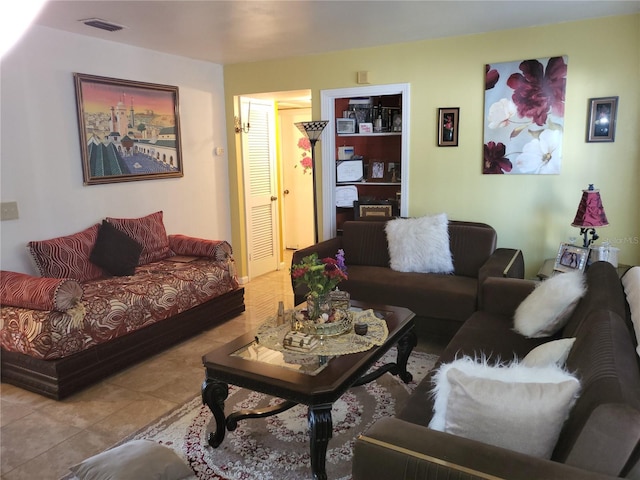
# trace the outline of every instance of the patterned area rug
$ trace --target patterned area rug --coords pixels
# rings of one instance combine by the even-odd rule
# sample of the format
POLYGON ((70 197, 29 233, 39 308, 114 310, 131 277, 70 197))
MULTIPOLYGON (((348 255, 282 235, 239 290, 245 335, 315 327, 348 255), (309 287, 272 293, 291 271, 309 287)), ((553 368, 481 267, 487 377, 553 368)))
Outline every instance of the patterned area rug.
MULTIPOLYGON (((137 439, 149 439, 170 447, 189 463, 196 475, 191 479, 208 480, 246 480, 250 479, 277 480, 297 480, 312 477, 310 463, 306 405, 300 405, 278 415, 263 419, 242 420, 235 431, 226 433, 223 443, 216 450, 207 445, 207 433, 215 429, 215 422, 208 407, 203 406, 199 396, 154 422, 126 440, 137 439)), ((351 479, 352 450, 356 438, 378 419, 395 414, 416 386, 426 375, 437 359, 435 355, 413 352, 409 360, 408 369, 414 378, 410 385, 387 373, 374 382, 350 390, 335 403, 332 410, 333 436, 328 445, 326 466, 329 479, 351 479)), ((278 399, 230 385, 229 396, 225 403, 225 413, 277 403, 278 399)), ((395 361, 396 353, 395 347, 380 360, 379 364, 395 361)))

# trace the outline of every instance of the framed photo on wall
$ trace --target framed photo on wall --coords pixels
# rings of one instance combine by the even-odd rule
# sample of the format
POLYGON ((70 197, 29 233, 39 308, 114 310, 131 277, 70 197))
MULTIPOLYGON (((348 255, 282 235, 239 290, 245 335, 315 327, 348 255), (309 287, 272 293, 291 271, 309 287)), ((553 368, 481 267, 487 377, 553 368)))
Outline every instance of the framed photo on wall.
POLYGON ((449 108, 439 108, 438 113, 438 146, 442 147, 449 146, 458 146, 459 128, 459 107, 451 107, 449 108))
POLYGON ((559 248, 554 267, 554 271, 565 272, 574 271, 576 270, 581 271, 585 270, 589 253, 589 248, 582 247, 567 243, 562 243, 559 248))
POLYGON ((607 97, 593 98, 589 99, 588 117, 587 126, 587 142, 614 142, 615 138, 615 133, 617 112, 618 96, 614 97, 607 97))
POLYGON ((74 73, 75 88, 84 184, 88 185, 130 181, 182 177, 183 173, 180 134, 178 87, 74 73))

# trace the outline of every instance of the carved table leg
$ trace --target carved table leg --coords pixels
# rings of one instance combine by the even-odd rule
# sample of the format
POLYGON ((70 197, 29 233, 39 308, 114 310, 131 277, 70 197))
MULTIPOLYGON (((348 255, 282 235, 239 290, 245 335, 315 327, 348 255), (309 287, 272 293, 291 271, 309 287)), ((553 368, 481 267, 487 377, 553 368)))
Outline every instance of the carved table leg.
POLYGON ((413 377, 411 373, 407 371, 407 365, 409 357, 413 349, 417 344, 417 335, 412 327, 398 342, 397 349, 398 353, 397 357, 398 373, 399 377, 406 383, 410 383, 413 377))
POLYGON ((326 453, 329 440, 332 436, 332 418, 331 414, 332 404, 323 404, 325 405, 310 406, 308 412, 308 420, 310 432, 310 450, 312 471, 314 480, 327 480, 326 469, 326 453))
POLYGON ((228 396, 229 389, 227 384, 208 378, 203 382, 202 389, 202 402, 207 405, 211 411, 216 421, 216 428, 215 432, 210 432, 208 436, 208 442, 211 447, 216 448, 221 444, 224 438, 226 429, 224 409, 224 402, 228 396))

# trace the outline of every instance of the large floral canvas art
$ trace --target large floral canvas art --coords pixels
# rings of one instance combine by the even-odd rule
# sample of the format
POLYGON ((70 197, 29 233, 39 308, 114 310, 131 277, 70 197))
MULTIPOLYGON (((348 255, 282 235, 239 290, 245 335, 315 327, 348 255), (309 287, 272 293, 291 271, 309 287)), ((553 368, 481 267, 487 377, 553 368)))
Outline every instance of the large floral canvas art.
POLYGON ((483 174, 559 174, 561 166, 566 81, 567 75, 567 56, 563 56, 485 65, 484 147, 483 174))

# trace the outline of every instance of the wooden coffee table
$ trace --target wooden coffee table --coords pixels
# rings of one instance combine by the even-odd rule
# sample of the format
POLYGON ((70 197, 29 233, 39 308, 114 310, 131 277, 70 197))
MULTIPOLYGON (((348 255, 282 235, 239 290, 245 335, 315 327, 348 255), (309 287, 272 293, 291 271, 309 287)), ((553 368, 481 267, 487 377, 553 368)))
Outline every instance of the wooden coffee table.
POLYGON ((372 309, 386 320, 389 336, 384 344, 364 352, 332 357, 319 357, 316 363, 305 366, 306 372, 284 365, 270 357, 283 357, 276 355, 267 355, 251 359, 245 354, 250 348, 253 353, 265 348, 257 344, 254 334, 249 333, 203 356, 206 378, 202 386, 202 399, 212 412, 216 422, 215 432, 209 432, 208 444, 216 448, 222 443, 226 430, 234 431, 238 421, 253 418, 263 418, 283 412, 298 404, 307 405, 310 434, 310 452, 313 477, 320 480, 326 479, 325 459, 328 442, 332 436, 332 406, 349 388, 371 382, 387 372, 398 375, 406 384, 412 380, 412 376, 406 369, 408 358, 417 341, 413 328, 414 313, 405 308, 352 301, 352 305, 364 309, 372 309), (244 410, 224 416, 224 403, 228 396, 230 384, 284 399, 280 405, 258 410, 244 410), (398 355, 395 363, 387 364, 374 371, 366 373, 393 345, 397 345, 398 355))

